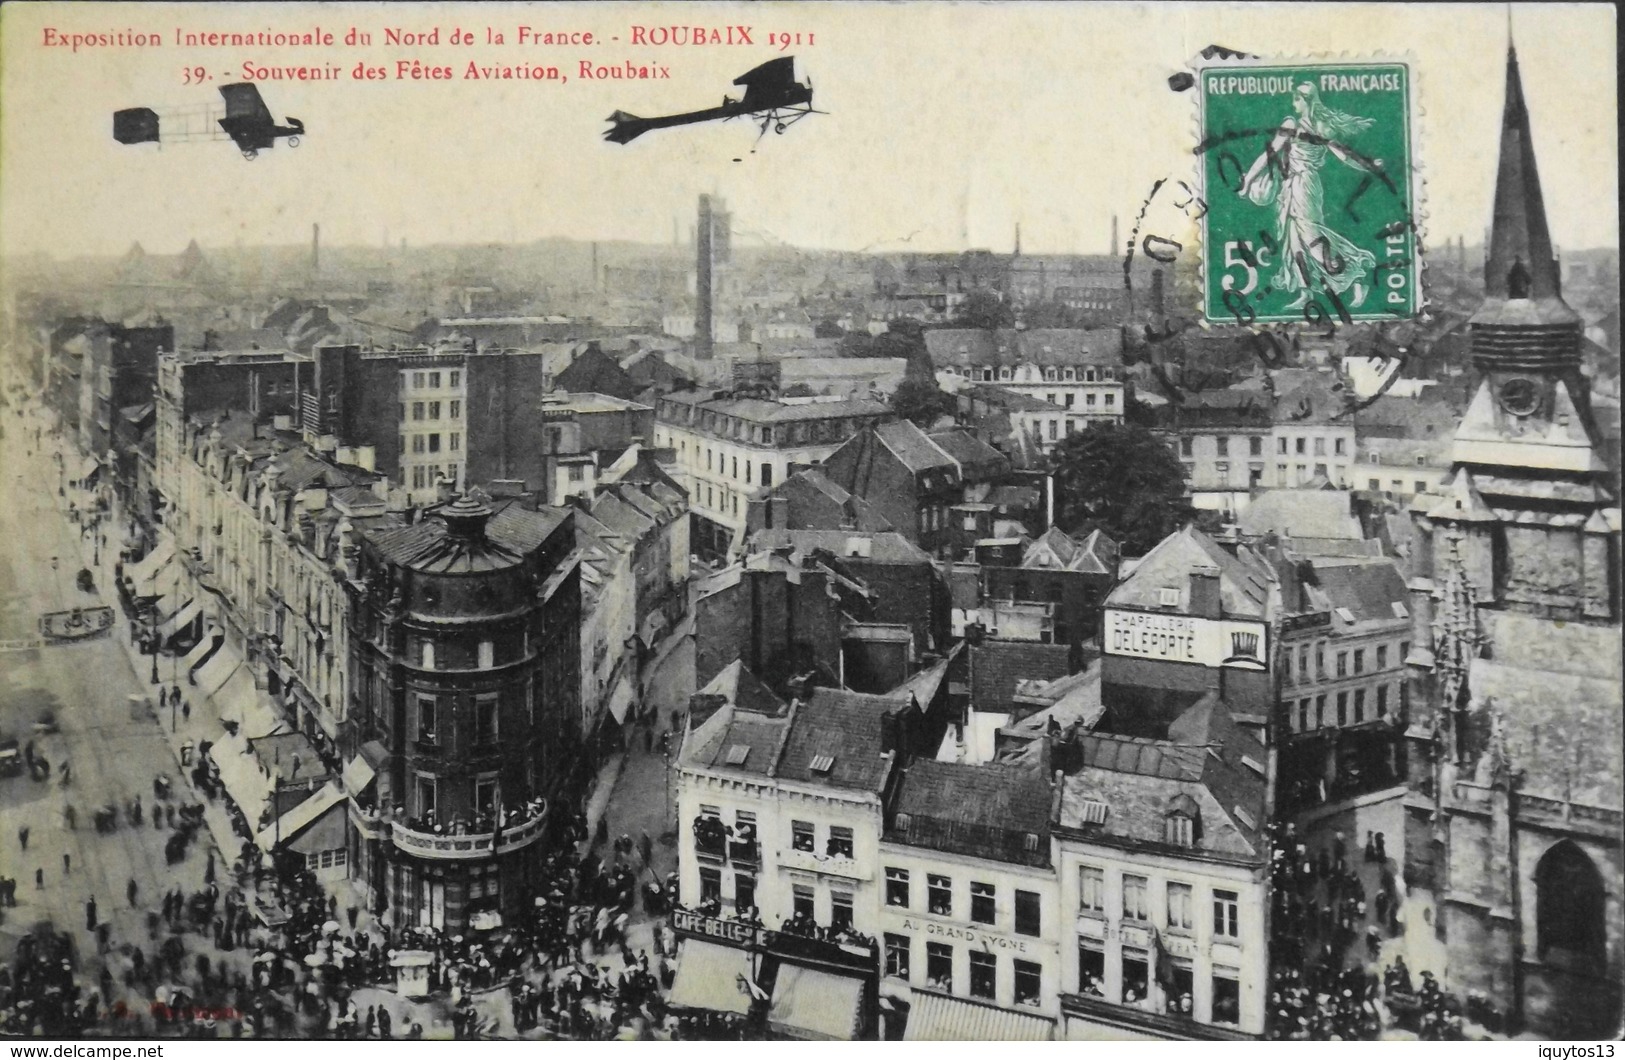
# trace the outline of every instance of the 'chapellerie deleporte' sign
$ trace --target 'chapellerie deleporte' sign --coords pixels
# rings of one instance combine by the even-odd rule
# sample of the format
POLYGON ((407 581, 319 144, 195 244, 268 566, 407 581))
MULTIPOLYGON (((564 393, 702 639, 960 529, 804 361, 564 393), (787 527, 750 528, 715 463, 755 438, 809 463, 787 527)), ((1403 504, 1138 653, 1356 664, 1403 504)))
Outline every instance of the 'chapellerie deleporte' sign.
POLYGON ((1262 622, 1200 618, 1180 614, 1108 609, 1105 613, 1105 651, 1109 654, 1195 664, 1211 667, 1230 666, 1257 669, 1266 668, 1266 627, 1262 622))

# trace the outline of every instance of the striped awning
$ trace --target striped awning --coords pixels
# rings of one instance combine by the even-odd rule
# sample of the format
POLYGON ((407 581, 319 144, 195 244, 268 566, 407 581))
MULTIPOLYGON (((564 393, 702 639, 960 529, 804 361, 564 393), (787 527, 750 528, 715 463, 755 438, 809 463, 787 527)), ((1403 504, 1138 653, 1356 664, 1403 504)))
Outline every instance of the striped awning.
POLYGON ((858 978, 838 975, 812 968, 782 962, 779 967, 768 1015, 770 1029, 789 1037, 805 1040, 855 1040, 861 1026, 864 982, 858 978))
POLYGON ((903 1041, 1048 1041, 1054 1038, 1055 1022, 1044 1017, 922 990, 916 987, 913 992, 914 997, 903 1041))
POLYGON ((750 954, 745 950, 689 939, 683 943, 668 1004, 673 1007, 698 1009, 742 1015, 749 1013, 751 994, 740 987, 740 976, 751 977, 750 954))
POLYGON ((146 587, 159 571, 174 557, 173 544, 166 540, 158 545, 144 558, 127 568, 125 573, 135 587, 137 595, 153 595, 146 587))
POLYGON ((187 599, 181 607, 163 621, 159 629, 159 635, 166 640, 187 627, 201 615, 202 609, 202 604, 195 600, 187 599))

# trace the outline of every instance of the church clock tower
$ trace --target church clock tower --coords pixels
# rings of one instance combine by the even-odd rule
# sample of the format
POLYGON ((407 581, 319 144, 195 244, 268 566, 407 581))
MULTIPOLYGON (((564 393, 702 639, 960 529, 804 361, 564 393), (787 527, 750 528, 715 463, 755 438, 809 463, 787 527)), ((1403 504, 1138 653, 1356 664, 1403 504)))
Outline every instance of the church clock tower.
POLYGON ((1480 382, 1454 439, 1452 458, 1457 472, 1445 504, 1428 516, 1450 524, 1457 509, 1476 512, 1463 532, 1463 561, 1488 575, 1477 584, 1485 603, 1559 619, 1613 617, 1615 606, 1608 521, 1601 513, 1614 506, 1581 360, 1582 319, 1562 298, 1560 269, 1550 237, 1515 50, 1509 49, 1492 231, 1485 266, 1486 300, 1469 321, 1473 364, 1480 382))

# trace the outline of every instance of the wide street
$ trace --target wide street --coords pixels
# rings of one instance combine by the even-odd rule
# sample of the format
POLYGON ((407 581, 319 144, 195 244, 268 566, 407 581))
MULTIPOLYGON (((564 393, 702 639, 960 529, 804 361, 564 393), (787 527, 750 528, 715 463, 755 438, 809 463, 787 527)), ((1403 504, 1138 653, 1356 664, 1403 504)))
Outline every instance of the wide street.
MULTIPOLYGON (((175 780, 177 797, 186 793, 172 753, 150 715, 130 709, 129 696, 149 694, 151 686, 134 669, 121 641, 128 641, 122 614, 111 636, 83 642, 0 653, 0 732, 28 743, 52 765, 50 781, 35 781, 25 774, 0 780, 0 873, 17 879, 17 907, 5 909, 0 932, 0 959, 9 960, 17 937, 43 921, 75 932, 82 960, 81 977, 92 983, 96 974, 94 937, 86 931, 85 901, 94 894, 100 919, 112 921, 114 939, 145 940, 145 910, 156 907, 162 892, 178 885, 190 891, 201 887, 210 839, 206 829, 191 846, 185 863, 166 865, 163 845, 170 831, 128 826, 121 809, 134 796, 150 811, 154 775, 165 771, 175 780), (90 824, 93 809, 111 801, 121 807, 118 830, 99 835, 90 824), (46 709, 54 710, 61 729, 57 734, 34 735, 33 724, 46 709), (70 805, 76 809, 78 829, 69 831, 64 810, 70 805), (136 908, 127 901, 127 885, 133 878, 138 888, 136 908), (63 787, 59 765, 69 762, 70 785, 63 787), (30 833, 25 851, 18 832, 25 827, 30 833)), ((57 467, 48 452, 29 452, 33 425, 7 410, 0 460, 7 470, 0 509, 0 639, 37 637, 39 614, 66 606, 116 603, 103 575, 96 576, 100 595, 78 592, 74 577, 84 563, 77 531, 59 508, 57 467)))

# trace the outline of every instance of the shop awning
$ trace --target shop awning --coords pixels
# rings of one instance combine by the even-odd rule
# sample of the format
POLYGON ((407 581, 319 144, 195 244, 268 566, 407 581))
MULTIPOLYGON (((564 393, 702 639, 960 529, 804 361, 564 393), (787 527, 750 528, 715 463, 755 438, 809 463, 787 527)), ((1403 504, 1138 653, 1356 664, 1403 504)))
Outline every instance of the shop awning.
POLYGON ((100 468, 100 463, 98 459, 94 457, 85 457, 80 466, 78 476, 74 481, 83 481, 89 479, 100 468))
POLYGON ((163 621, 159 630, 160 636, 166 640, 187 627, 202 614, 202 606, 200 602, 189 599, 173 614, 163 621))
POLYGON ((359 795, 370 785, 376 775, 375 770, 362 756, 357 755, 346 764, 342 776, 344 790, 351 795, 359 795))
POLYGON ((164 540, 145 557, 126 569, 126 576, 129 577, 138 595, 153 595, 145 587, 164 566, 170 562, 174 554, 172 542, 164 540))
POLYGON ((624 724, 628 711, 633 700, 633 682, 627 678, 627 670, 623 666, 621 676, 611 693, 608 703, 608 708, 617 724, 624 724))
POLYGON ((255 843, 263 852, 270 853, 275 845, 289 843, 298 837, 302 832, 340 804, 344 799, 344 792, 337 783, 330 782, 319 791, 304 800, 282 815, 281 819, 260 830, 256 836, 255 843))
POLYGON ((281 726, 281 718, 266 698, 261 696, 246 664, 236 669, 214 695, 221 721, 234 721, 239 727, 239 734, 254 739, 270 735, 281 726))
POLYGON ((673 1007, 691 1008, 742 1015, 749 1013, 751 997, 748 991, 740 985, 739 976, 750 976, 750 955, 747 951, 691 939, 684 942, 668 1004, 673 1007))
POLYGON ((204 634, 184 658, 182 668, 189 673, 205 663, 210 654, 224 637, 218 630, 211 627, 204 634))
POLYGON ((654 648, 660 636, 668 624, 663 613, 658 610, 645 617, 638 635, 646 648, 654 648))
POLYGON ((1042 1017, 934 993, 915 988, 904 1041, 1048 1041, 1053 1039, 1055 1026, 1053 1021, 1042 1017))
POLYGON ((181 572, 180 565, 174 561, 160 568, 153 578, 142 587, 138 588, 137 596, 156 599, 151 613, 156 616, 163 617, 170 615, 179 610, 187 600, 180 595, 179 587, 181 572))
POLYGON ((228 645, 224 644, 200 667, 194 677, 194 682, 197 695, 205 699, 212 697, 226 682, 241 664, 233 651, 228 645))
POLYGON ((863 980, 781 962, 768 1014, 769 1025, 775 1032, 799 1039, 848 1041, 856 1038, 862 1023, 863 980))
POLYGON ((211 746, 210 755, 216 764, 222 784, 231 800, 243 814, 250 827, 259 832, 262 817, 269 801, 271 780, 261 771, 258 761, 248 746, 247 740, 240 734, 224 737, 211 746))

